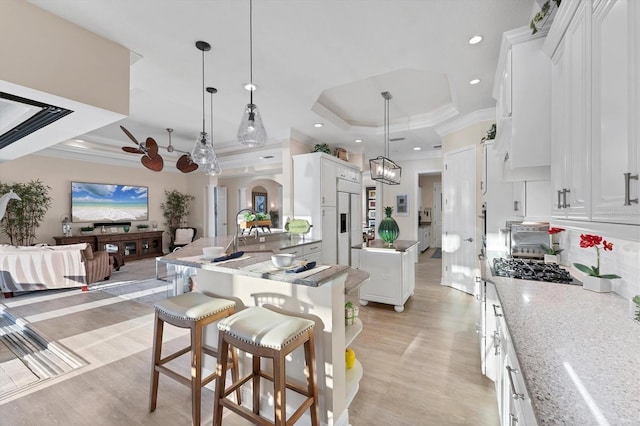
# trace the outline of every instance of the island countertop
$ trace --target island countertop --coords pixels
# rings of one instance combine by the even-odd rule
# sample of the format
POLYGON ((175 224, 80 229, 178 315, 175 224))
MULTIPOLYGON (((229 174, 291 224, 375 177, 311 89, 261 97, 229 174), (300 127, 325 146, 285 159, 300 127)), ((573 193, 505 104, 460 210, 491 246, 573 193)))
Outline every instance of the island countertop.
POLYGON ((640 419, 640 372, 638 365, 640 350, 640 325, 633 321, 629 312, 629 301, 614 293, 595 293, 584 289, 580 286, 496 277, 491 276, 489 268, 483 268, 483 278, 495 284, 502 308, 537 420, 541 425, 562 424, 607 424, 616 425, 637 424, 640 419))
POLYGON ((404 252, 413 246, 418 244, 418 241, 410 240, 398 240, 394 241, 392 247, 387 247, 385 242, 380 239, 374 239, 364 243, 358 244, 352 246, 353 249, 382 249, 391 251, 404 252))
POLYGON ((211 238, 203 237, 170 254, 157 258, 158 262, 247 276, 285 282, 300 285, 316 287, 332 280, 337 276, 344 273, 348 273, 345 285, 345 294, 353 291, 370 277, 366 272, 354 269, 344 265, 317 265, 318 272, 312 273, 313 269, 299 274, 293 273, 285 273, 280 270, 269 269, 271 255, 283 249, 320 242, 316 240, 303 239, 295 238, 291 239, 287 238, 244 245, 239 246, 239 250, 245 252, 244 256, 236 260, 216 263, 206 260, 203 255, 202 248, 212 246, 224 246, 231 240, 227 237, 217 238, 211 238), (253 267, 259 264, 264 264, 265 268, 253 267))

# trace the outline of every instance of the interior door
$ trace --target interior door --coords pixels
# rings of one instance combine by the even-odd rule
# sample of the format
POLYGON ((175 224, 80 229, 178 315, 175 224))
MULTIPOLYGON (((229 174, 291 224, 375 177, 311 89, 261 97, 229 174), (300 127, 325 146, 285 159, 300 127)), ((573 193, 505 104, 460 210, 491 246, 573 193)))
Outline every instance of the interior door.
POLYGON ((447 285, 471 294, 475 294, 476 258, 476 245, 475 241, 476 231, 476 152, 475 145, 455 152, 445 154, 444 161, 443 186, 443 273, 443 284, 447 285))
MULTIPOLYGON (((338 224, 337 235, 337 246, 338 264, 345 265, 349 265, 350 257, 350 237, 351 233, 350 214, 350 194, 345 192, 338 192, 337 209, 338 224)), ((332 232, 329 228, 326 232, 332 232)))
POLYGON ((433 184, 433 208, 431 214, 432 218, 431 231, 431 238, 434 247, 442 247, 442 185, 439 181, 433 184))

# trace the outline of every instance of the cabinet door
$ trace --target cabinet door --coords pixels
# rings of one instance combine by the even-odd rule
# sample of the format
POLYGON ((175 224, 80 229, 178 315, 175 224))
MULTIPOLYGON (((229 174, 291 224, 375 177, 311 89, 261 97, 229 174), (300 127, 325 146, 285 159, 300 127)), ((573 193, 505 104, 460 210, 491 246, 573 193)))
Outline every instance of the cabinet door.
POLYGON ((593 15, 593 87, 592 154, 593 162, 592 185, 592 220, 623 223, 640 224, 640 209, 638 203, 630 203, 630 199, 639 199, 639 180, 625 177, 625 173, 638 176, 640 160, 640 145, 639 112, 640 86, 638 79, 640 60, 639 23, 640 17, 638 1, 622 0, 601 1, 593 15))
POLYGON ((336 184, 337 174, 336 165, 333 161, 323 158, 321 160, 321 172, 320 176, 321 180, 321 202, 323 206, 336 206, 336 184))
POLYGON ((566 206, 563 199, 563 206, 569 219, 587 219, 590 215, 590 199, 591 195, 589 157, 591 131, 590 130, 591 80, 590 33, 591 19, 590 2, 583 2, 578 8, 565 36, 564 44, 565 68, 564 83, 566 88, 567 104, 565 115, 567 130, 565 137, 567 142, 563 155, 565 167, 565 181, 562 189, 566 191, 566 206))
POLYGON ((551 72, 551 183, 550 201, 552 207, 551 212, 553 218, 566 218, 566 211, 563 207, 563 191, 565 180, 565 165, 564 161, 566 148, 566 133, 568 127, 566 123, 566 112, 568 105, 568 100, 565 76, 566 72, 564 68, 565 61, 564 50, 564 42, 558 48, 558 50, 552 59, 551 72))
POLYGON ((524 181, 519 181, 517 182, 513 182, 512 191, 512 197, 513 201, 512 212, 513 217, 517 219, 523 219, 525 215, 526 209, 526 187, 524 181))
POLYGON ((329 264, 337 264, 337 211, 336 207, 324 207, 321 209, 322 215, 322 259, 322 263, 329 264))

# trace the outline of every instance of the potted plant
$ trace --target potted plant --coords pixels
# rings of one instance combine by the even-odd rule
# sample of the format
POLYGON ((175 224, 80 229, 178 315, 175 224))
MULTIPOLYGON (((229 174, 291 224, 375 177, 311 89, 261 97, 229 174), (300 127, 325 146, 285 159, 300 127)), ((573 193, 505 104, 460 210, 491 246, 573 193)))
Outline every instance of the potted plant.
POLYGON ((51 205, 52 199, 49 195, 50 186, 44 185, 40 180, 33 180, 27 183, 16 183, 12 185, 0 183, 0 194, 5 194, 13 191, 20 199, 13 199, 7 204, 5 214, 1 221, 3 231, 9 238, 11 245, 32 245, 36 237, 36 231, 51 205))
POLYGON ((544 258, 544 262, 548 264, 559 264, 559 254, 564 250, 559 248, 558 234, 564 231, 564 229, 556 227, 551 227, 548 231, 550 242, 549 246, 543 244, 539 246, 545 251, 544 258))
POLYGON ((547 22, 551 17, 551 16, 560 5, 562 0, 548 0, 541 6, 541 10, 537 12, 530 22, 530 27, 532 31, 532 35, 537 33, 547 22), (555 7, 552 6, 555 5, 555 7))
POLYGON ((171 235, 174 236, 176 228, 181 226, 185 217, 189 215, 190 211, 190 202, 196 198, 189 194, 185 194, 175 190, 169 191, 165 190, 166 201, 160 205, 163 212, 163 216, 165 219, 165 223, 171 235))
POLYGON ((144 231, 148 230, 149 226, 148 224, 139 224, 135 226, 138 230, 139 231, 144 231))
POLYGON ((599 292, 610 292, 612 287, 610 279, 622 278, 618 275, 614 274, 602 274, 600 270, 600 244, 602 244, 602 249, 605 251, 613 251, 613 244, 596 235, 582 234, 580 237, 580 248, 589 248, 594 247, 596 250, 596 265, 590 267, 583 264, 574 263, 574 266, 579 270, 587 274, 583 279, 583 289, 599 292))
POLYGON ((94 229, 94 227, 90 226, 85 226, 87 227, 82 227, 80 228, 82 236, 83 235, 90 235, 93 233, 94 229))

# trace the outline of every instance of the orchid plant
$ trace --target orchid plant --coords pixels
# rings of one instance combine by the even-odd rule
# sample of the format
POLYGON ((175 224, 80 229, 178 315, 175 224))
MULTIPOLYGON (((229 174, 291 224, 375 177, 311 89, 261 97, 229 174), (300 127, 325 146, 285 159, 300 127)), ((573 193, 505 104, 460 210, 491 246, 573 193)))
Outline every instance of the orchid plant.
POLYGON ((608 279, 622 278, 615 274, 600 274, 600 250, 601 248, 606 251, 613 251, 613 243, 605 241, 601 236, 586 234, 581 234, 580 239, 580 248, 587 248, 596 247, 596 265, 589 267, 585 265, 577 263, 573 265, 579 270, 591 276, 608 279), (600 247, 601 243, 603 247, 600 247))
POLYGON ((545 251, 545 254, 553 255, 557 255, 561 253, 564 249, 555 248, 558 244, 556 240, 556 235, 565 230, 564 228, 555 227, 551 227, 547 232, 548 232, 550 240, 550 245, 548 246, 543 244, 539 246, 545 251))

